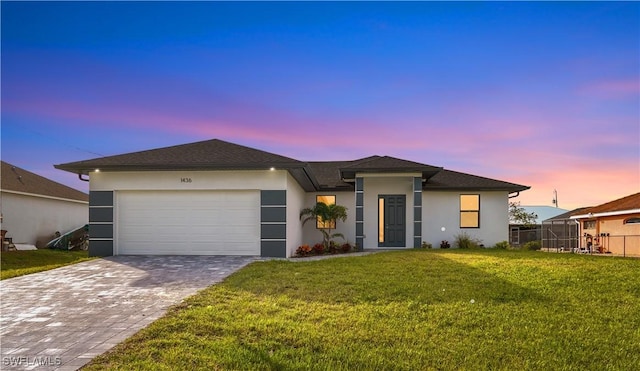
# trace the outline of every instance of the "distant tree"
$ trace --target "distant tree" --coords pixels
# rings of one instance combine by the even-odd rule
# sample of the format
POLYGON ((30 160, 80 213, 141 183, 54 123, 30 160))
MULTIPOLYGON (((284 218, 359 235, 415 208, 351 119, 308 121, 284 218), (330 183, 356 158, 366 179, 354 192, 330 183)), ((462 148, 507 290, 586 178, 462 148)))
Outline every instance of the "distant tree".
POLYGON ((328 205, 322 202, 318 202, 313 208, 305 208, 300 213, 300 218, 304 226, 309 220, 320 221, 319 225, 321 225, 320 231, 323 235, 323 243, 326 249, 328 247, 332 238, 339 237, 344 238, 344 236, 340 233, 331 234, 331 230, 336 227, 336 220, 346 221, 347 215, 347 210, 344 206, 333 204, 328 205))
POLYGON ((533 212, 529 213, 522 207, 521 207, 519 202, 509 202, 509 217, 512 224, 519 224, 528 227, 534 226, 536 224, 537 214, 533 212))

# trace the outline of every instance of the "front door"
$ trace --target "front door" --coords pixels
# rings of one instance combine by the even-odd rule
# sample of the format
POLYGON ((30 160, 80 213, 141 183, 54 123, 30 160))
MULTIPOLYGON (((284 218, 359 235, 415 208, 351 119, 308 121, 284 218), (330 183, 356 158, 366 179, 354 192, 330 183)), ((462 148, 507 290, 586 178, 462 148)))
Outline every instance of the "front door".
POLYGON ((405 220, 406 214, 406 195, 379 195, 379 247, 406 247, 406 224, 405 220))

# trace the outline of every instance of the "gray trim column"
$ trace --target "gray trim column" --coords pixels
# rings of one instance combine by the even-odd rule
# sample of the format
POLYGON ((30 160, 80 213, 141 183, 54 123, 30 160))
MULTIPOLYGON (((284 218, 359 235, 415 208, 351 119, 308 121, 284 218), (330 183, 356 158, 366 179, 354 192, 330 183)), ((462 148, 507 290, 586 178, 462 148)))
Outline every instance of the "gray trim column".
POLYGON ((286 242, 286 190, 261 190, 261 208, 260 212, 261 234, 261 257, 279 257, 283 258, 287 257, 286 242))
POLYGON ((422 243, 422 177, 414 177, 413 182, 413 196, 414 200, 413 207, 414 219, 413 217, 414 231, 414 239, 413 248, 420 248, 422 243))
POLYGON ((356 234, 355 232, 356 240, 356 246, 357 250, 362 251, 364 246, 364 178, 360 177, 356 177, 355 181, 356 213, 356 234))
POLYGON ((96 256, 98 257, 114 255, 114 191, 90 191, 89 196, 89 256, 96 256))

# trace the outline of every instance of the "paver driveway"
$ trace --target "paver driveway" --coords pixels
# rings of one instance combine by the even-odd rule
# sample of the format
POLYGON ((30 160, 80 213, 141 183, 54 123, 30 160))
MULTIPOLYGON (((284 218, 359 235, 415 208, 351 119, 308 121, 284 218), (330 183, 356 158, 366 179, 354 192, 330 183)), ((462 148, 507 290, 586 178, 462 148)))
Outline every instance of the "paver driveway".
POLYGON ((250 257, 212 256, 118 256, 89 261, 48 271, 0 281, 1 300, 0 307, 1 322, 0 329, 0 341, 2 361, 0 369, 74 370, 89 362, 92 358, 106 351, 163 315, 170 306, 206 287, 221 280, 257 258, 250 257))

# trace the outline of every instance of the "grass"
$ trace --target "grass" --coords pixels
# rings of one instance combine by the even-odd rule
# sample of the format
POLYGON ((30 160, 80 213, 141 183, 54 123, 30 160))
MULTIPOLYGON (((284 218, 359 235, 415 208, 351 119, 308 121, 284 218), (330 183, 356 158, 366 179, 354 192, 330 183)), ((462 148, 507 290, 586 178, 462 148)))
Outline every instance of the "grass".
POLYGON ((52 269, 67 265, 73 264, 90 259, 87 251, 70 251, 45 249, 39 250, 30 250, 3 252, 0 256, 0 279, 5 279, 52 269))
POLYGON ((111 369, 297 369, 326 370, 415 369, 578 370, 627 370, 640 369, 640 260, 521 251, 445 250, 391 252, 365 256, 306 262, 271 261, 254 263, 231 276, 221 284, 210 287, 175 307, 165 316, 89 364, 88 370, 111 369))

